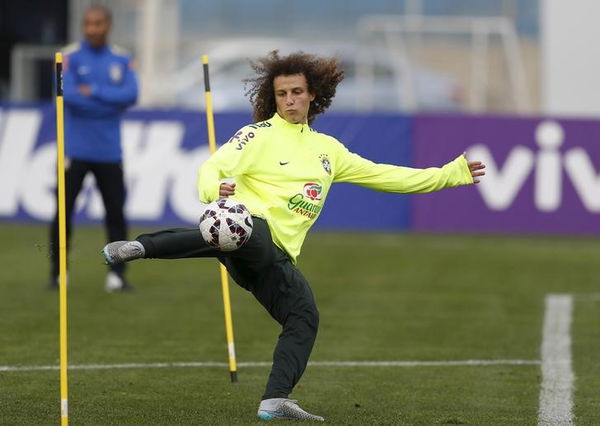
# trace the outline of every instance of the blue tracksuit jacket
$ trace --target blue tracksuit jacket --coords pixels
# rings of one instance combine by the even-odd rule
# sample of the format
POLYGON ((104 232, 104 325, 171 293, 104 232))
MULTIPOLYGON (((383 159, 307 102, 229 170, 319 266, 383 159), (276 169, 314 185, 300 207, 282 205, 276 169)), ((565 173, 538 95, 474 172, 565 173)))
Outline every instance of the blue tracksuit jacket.
POLYGON ((122 153, 120 139, 120 116, 125 109, 136 103, 138 88, 135 74, 132 69, 131 58, 119 48, 106 45, 101 48, 93 48, 85 40, 65 48, 65 62, 63 78, 63 90, 65 110, 65 149, 67 158, 96 162, 122 162, 122 153), (87 97, 78 92, 78 85, 90 85, 92 94, 87 97))

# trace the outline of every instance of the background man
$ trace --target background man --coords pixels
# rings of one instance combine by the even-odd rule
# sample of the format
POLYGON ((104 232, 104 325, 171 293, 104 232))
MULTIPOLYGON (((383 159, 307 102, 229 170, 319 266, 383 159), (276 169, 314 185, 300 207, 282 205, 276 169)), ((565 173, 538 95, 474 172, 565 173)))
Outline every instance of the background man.
MULTIPOLYGON (((105 222, 109 241, 127 239, 127 226, 124 214, 125 190, 123 174, 120 134, 120 115, 137 100, 138 89, 131 58, 121 49, 107 44, 112 19, 110 11, 102 6, 92 6, 86 10, 83 22, 84 40, 67 47, 65 51, 64 82, 66 174, 66 200, 67 240, 70 234, 72 216, 76 199, 86 175, 91 172, 101 193, 106 212, 105 222)), ((58 218, 56 214, 50 228, 51 270, 49 288, 58 288, 58 218)), ((105 285, 107 291, 132 289, 125 278, 123 265, 110 266, 105 285)))

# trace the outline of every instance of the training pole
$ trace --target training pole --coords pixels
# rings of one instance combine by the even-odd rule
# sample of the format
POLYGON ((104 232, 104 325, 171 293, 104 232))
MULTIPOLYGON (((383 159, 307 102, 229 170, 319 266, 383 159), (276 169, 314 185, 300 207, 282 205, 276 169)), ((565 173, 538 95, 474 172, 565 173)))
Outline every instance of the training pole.
POLYGON ((62 53, 55 53, 56 81, 56 114, 57 136, 57 179, 58 193, 57 202, 59 233, 59 312, 60 344, 60 389, 61 411, 61 425, 68 425, 68 389, 67 358, 67 305, 66 258, 67 254, 66 245, 66 222, 64 148, 64 115, 63 92, 62 57, 62 53))
MULTIPOLYGON (((229 367, 232 384, 237 382, 237 370, 235 350, 231 309, 228 276, 227 271, 223 264, 220 264, 220 272, 224 310, 226 333, 229 361, 229 367)), ((212 99, 209 79, 208 56, 203 54, 202 59, 204 75, 205 91, 206 114, 209 143, 209 147, 212 154, 216 151, 216 147, 214 123, 214 119, 212 105, 212 99)))

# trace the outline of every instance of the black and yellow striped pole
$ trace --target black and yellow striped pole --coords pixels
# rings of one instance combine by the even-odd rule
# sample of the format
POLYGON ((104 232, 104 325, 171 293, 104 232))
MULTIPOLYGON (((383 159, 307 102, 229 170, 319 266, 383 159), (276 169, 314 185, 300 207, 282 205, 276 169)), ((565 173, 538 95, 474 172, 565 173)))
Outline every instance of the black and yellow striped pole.
MULTIPOLYGON (((231 381, 233 383, 237 382, 237 370, 235 350, 231 309, 228 276, 226 268, 220 263, 220 271, 224 309, 226 333, 231 381)), ((216 151, 216 145, 214 123, 214 118, 212 106, 212 99, 209 80, 208 55, 203 55, 202 59, 203 65, 205 89, 206 116, 210 151, 213 153, 216 151)))
POLYGON ((59 233, 59 301, 60 369, 60 385, 61 425, 68 426, 68 399, 67 346, 67 304, 66 261, 67 252, 66 247, 66 216, 65 193, 65 166, 64 143, 64 117, 62 59, 62 53, 55 53, 56 86, 57 163, 57 181, 58 193, 57 202, 59 233))

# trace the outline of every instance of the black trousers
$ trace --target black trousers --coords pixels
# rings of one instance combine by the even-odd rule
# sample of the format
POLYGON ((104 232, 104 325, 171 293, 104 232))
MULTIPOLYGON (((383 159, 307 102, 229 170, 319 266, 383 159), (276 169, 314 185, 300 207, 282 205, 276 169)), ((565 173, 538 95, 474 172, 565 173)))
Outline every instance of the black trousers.
MULTIPOLYGON (((76 199, 81 189, 85 176, 91 172, 95 178, 96 184, 101 194, 106 212, 105 221, 108 241, 127 240, 127 225, 124 213, 124 206, 126 194, 122 167, 122 163, 103 163, 75 160, 71 160, 65 172, 65 191, 67 243, 70 239, 72 227, 71 223, 76 199)), ((59 275, 58 210, 50 226, 50 244, 51 276, 52 280, 59 275)), ((122 276, 125 269, 124 263, 119 265, 111 266, 111 270, 122 276)))
POLYGON ((283 327, 274 351, 272 368, 263 398, 287 398, 304 372, 317 335, 319 315, 310 286, 298 269, 292 264, 288 256, 273 243, 267 223, 262 219, 253 217, 254 225, 251 237, 244 245, 235 251, 223 252, 208 245, 203 239, 198 228, 176 228, 138 236, 137 240, 144 246, 146 253, 145 257, 167 259, 205 257, 216 257, 224 264, 235 281, 241 286, 251 292, 270 314, 283 327))

